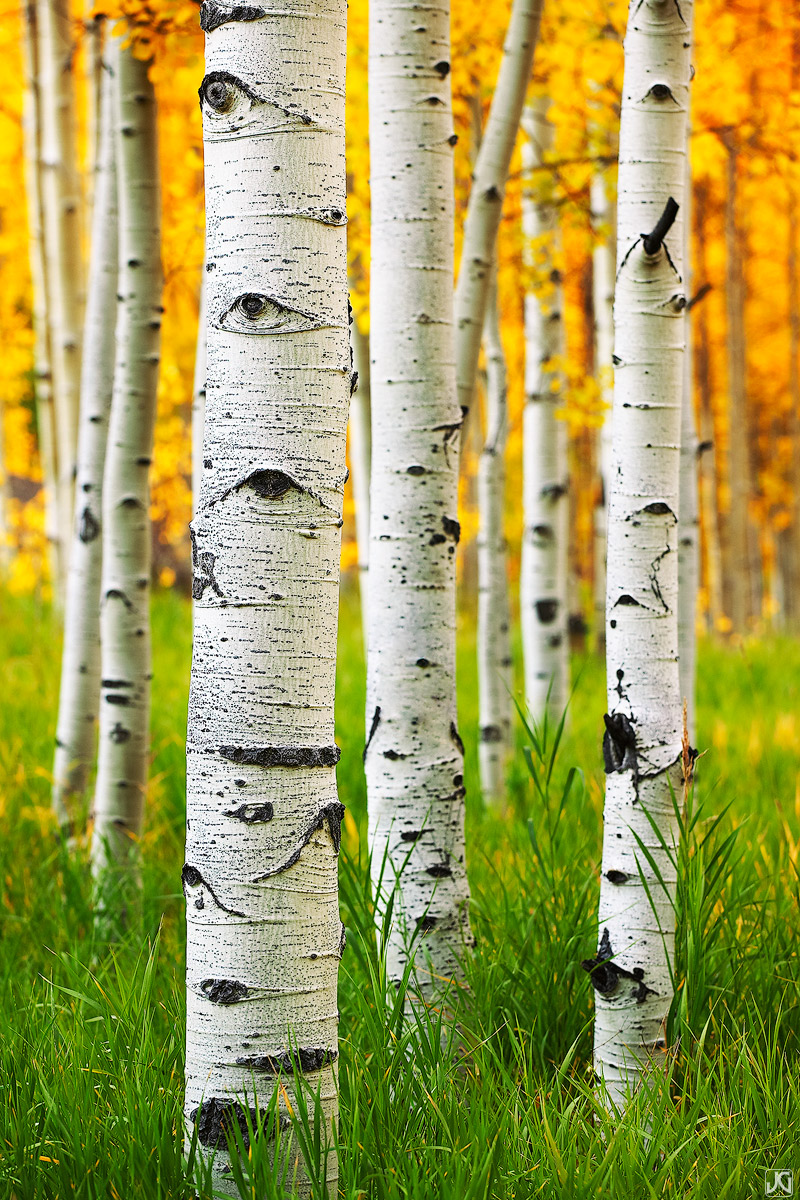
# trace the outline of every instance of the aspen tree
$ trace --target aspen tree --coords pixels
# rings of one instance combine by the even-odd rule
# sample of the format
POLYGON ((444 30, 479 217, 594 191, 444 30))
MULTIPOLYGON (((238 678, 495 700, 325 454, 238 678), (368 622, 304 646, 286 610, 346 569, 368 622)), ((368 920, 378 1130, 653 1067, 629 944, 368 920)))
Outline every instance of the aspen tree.
POLYGON ((692 0, 632 0, 625 43, 618 195, 618 262, 615 303, 615 381, 608 547, 607 654, 608 701, 603 748, 606 782, 598 954, 583 964, 590 971, 596 999, 594 1062, 610 1103, 620 1108, 658 1062, 665 1063, 665 1024, 672 997, 671 968, 674 946, 675 845, 678 832, 672 800, 682 787, 682 720, 678 666, 677 580, 679 465, 685 328, 682 271, 682 229, 691 42, 692 0))
POLYGON ((196 511, 200 490, 202 474, 202 447, 205 413, 207 354, 206 270, 204 265, 201 279, 198 318, 198 328, 196 345, 191 417, 192 459, 192 512, 196 511))
POLYGON ((98 767, 95 795, 92 864, 103 909, 114 920, 114 888, 126 889, 136 877, 136 842, 141 829, 148 772, 150 689, 150 626, 149 615, 151 536, 149 484, 158 375, 161 314, 160 209, 155 94, 148 73, 150 65, 111 39, 107 52, 115 74, 115 129, 119 215, 119 297, 116 334, 116 358, 102 495, 101 688, 98 767))
POLYGON ((562 359, 564 350, 563 290, 558 262, 558 218, 553 196, 554 180, 551 174, 534 171, 552 145, 553 129, 546 116, 550 101, 543 95, 527 108, 522 123, 527 137, 523 147, 523 217, 524 251, 528 269, 540 279, 525 295, 525 406, 523 420, 523 497, 524 523, 520 573, 520 615, 523 644, 526 704, 534 720, 540 722, 547 713, 559 720, 568 700, 569 673, 567 625, 568 503, 567 429, 556 414, 563 401, 562 359))
POLYGON ((611 452, 611 407, 613 399, 613 348, 614 344, 613 311, 615 264, 615 239, 613 233, 613 213, 609 199, 608 183, 603 173, 599 170, 591 182, 590 201, 595 240, 592 255, 592 288, 593 294, 595 375, 598 381, 601 399, 605 407, 598 439, 598 470, 600 493, 595 510, 594 537, 594 575, 595 639, 598 647, 604 647, 606 583, 607 503, 610 474, 611 452))
POLYGON ((351 337, 354 367, 357 375, 357 386, 351 400, 348 430, 350 465, 355 512, 359 586, 365 649, 367 630, 370 506, 371 442, 370 361, 369 336, 360 327, 354 316, 351 323, 351 337))
POLYGON ((94 198, 79 419, 79 436, 72 547, 69 556, 64 619, 64 639, 54 768, 53 805, 62 827, 69 819, 67 800, 85 791, 94 754, 100 687, 100 622, 99 611, 102 559, 102 498, 108 422, 114 379, 118 257, 114 82, 111 65, 106 64, 99 118, 101 126, 93 189, 94 198))
POLYGON ((367 742, 365 753, 373 881, 385 894, 397 886, 388 951, 389 978, 401 978, 410 953, 414 956, 420 992, 427 996, 459 972, 458 957, 470 940, 464 840, 463 745, 457 729, 455 681, 455 555, 461 529, 457 518, 459 447, 462 418, 456 396, 453 327, 453 136, 450 87, 449 5, 444 1, 420 12, 395 0, 374 0, 370 12, 369 59, 371 174, 372 197, 370 330, 372 413, 371 517, 368 613, 367 742))
MULTIPOLYGON (((678 631, 680 694, 686 706, 688 734, 693 739, 695 732, 696 622, 699 564, 698 442, 693 401, 693 350, 691 304, 687 304, 684 313, 685 327, 681 419, 678 558, 678 631)), ((689 296, 692 278, 690 260, 692 209, 691 196, 691 171, 687 122, 686 176, 684 198, 683 230, 684 234, 683 257, 684 292, 689 296)))
POLYGON ((495 276, 490 292, 485 321, 484 342, 486 361, 486 433, 478 468, 478 626, 477 630, 480 734, 479 757, 481 789, 486 803, 496 805, 502 802, 505 790, 505 770, 511 746, 513 671, 510 636, 510 612, 507 569, 507 549, 504 531, 505 495, 505 453, 508 429, 506 360, 501 338, 497 301, 497 284, 495 276))
POLYGON ((462 410, 468 411, 472 402, 497 239, 510 163, 517 137, 540 27, 543 0, 513 0, 498 76, 473 172, 473 180, 464 224, 462 253, 455 298, 456 362, 458 398, 462 410))
POLYGON ((76 464, 81 349, 80 338, 82 262, 80 192, 75 143, 74 80, 72 65, 74 57, 69 5, 61 0, 37 0, 37 57, 39 72, 39 109, 41 125, 42 207, 47 270, 47 297, 55 419, 57 479, 57 514, 61 549, 57 595, 63 597, 73 509, 73 486, 76 464))
POLYGON ((56 442, 49 332, 47 315, 48 307, 42 206, 40 97, 36 0, 28 0, 24 8, 23 55, 25 78, 23 117, 26 198, 28 211, 30 260, 33 297, 32 309, 34 338, 33 363, 37 434, 44 498, 44 525, 51 583, 57 595, 61 577, 61 563, 64 551, 60 541, 60 528, 58 520, 56 442))
MULTIPOLYGON (((348 334, 344 135, 346 18, 345 0, 305 0, 263 8, 205 0, 200 17, 206 35, 206 74, 201 87, 206 173, 207 374, 202 480, 193 525, 194 644, 187 741, 187 840, 182 879, 187 901, 187 1036, 185 1113, 187 1136, 197 1133, 201 1154, 214 1154, 215 1183, 222 1184, 229 1166, 225 1136, 237 1124, 247 1142, 247 1122, 277 1098, 284 1123, 296 1108, 294 1071, 317 1092, 329 1139, 336 1121, 337 975, 344 934, 338 911, 337 864, 343 808, 337 798, 334 699, 340 544, 351 367, 348 334)), ((335 1195, 338 1166, 332 1149, 317 1181, 335 1195)))

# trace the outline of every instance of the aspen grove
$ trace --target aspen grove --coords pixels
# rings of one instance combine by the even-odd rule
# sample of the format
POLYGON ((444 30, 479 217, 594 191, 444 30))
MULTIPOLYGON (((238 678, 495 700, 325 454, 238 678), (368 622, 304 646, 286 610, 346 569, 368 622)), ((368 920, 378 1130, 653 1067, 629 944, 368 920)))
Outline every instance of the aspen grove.
POLYGON ((398 0, 14 0, 0 25, 6 84, 0 115, 0 649, 5 687, 0 705, 0 1193, 16 1200, 99 1196, 211 1200, 518 1200, 536 1195, 729 1198, 794 1194, 800 1115, 800 179, 800 9, 781 0, 520 0, 402 3, 398 0))

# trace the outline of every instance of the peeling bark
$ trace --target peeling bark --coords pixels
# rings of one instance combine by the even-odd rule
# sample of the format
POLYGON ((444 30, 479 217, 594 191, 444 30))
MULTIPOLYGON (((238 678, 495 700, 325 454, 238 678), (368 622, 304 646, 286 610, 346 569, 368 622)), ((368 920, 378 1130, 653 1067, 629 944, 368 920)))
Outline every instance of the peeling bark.
MULTIPOLYGON (((187 992, 186 1129, 214 1159, 214 1182, 223 1188, 228 1159, 224 1129, 256 1122, 255 1093, 263 1112, 278 1091, 281 1125, 295 1107, 294 1072, 299 1070, 319 1092, 328 1140, 336 1120, 337 968, 344 941, 338 912, 337 861, 344 810, 337 797, 333 702, 346 426, 351 383, 346 266, 344 133, 345 5, 339 0, 313 0, 300 12, 288 7, 257 8, 206 1, 202 8, 207 73, 200 89, 205 144, 207 228, 206 257, 207 366, 201 476, 192 526, 194 641, 187 747, 187 839, 183 883, 187 901, 187 992)), ((338 1165, 331 1152, 323 1185, 335 1194, 338 1165)))

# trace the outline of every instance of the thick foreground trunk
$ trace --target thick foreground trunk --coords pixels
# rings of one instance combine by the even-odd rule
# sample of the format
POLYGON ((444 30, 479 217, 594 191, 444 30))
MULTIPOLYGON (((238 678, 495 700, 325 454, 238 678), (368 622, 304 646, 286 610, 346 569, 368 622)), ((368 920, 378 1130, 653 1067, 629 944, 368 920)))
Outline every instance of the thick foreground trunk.
POLYGON ((459 449, 462 416, 456 398, 453 332, 453 136, 449 79, 449 8, 445 2, 426 11, 424 23, 418 11, 395 0, 373 0, 370 22, 370 126, 372 201, 371 329, 372 461, 366 768, 373 881, 384 897, 397 885, 388 953, 389 978, 400 979, 410 955, 415 961, 421 992, 430 995, 459 973, 458 959, 470 939, 464 841, 463 746, 457 728, 455 678, 455 558, 460 529, 457 517, 459 449))
POLYGON ((612 1104, 622 1106, 657 1063, 665 1063, 665 1024, 672 997, 675 870, 671 856, 677 835, 672 796, 681 794, 682 717, 679 685, 677 587, 679 472, 685 324, 684 314, 682 213, 668 199, 683 203, 691 39, 691 0, 632 0, 626 39, 620 146, 618 221, 618 263, 615 305, 615 381, 608 542, 607 651, 608 709, 603 747, 606 782, 598 954, 584 965, 591 970, 596 1000, 594 1063, 612 1104))
POLYGON ((300 4, 245 8, 206 0, 200 14, 206 37, 206 74, 201 87, 206 167, 207 372, 202 478, 193 524, 194 643, 187 741, 187 838, 182 880, 187 902, 187 1036, 185 1116, 188 1138, 196 1131, 201 1154, 214 1157, 214 1182, 224 1188, 228 1160, 226 1136, 236 1124, 248 1142, 247 1123, 277 1101, 283 1127, 296 1109, 294 1071, 320 1096, 324 1162, 299 1165, 335 1196, 338 1168, 331 1135, 337 1119, 337 974, 344 938, 338 910, 337 863, 343 809, 337 798, 334 699, 339 566, 350 367, 345 220, 344 110, 346 9, 343 0, 307 0, 300 4))

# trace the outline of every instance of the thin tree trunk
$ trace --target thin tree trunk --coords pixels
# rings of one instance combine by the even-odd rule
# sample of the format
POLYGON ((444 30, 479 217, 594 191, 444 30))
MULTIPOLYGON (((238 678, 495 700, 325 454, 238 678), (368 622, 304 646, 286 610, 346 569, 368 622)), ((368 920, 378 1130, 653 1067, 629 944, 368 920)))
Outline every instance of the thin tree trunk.
POLYGON ((478 623, 477 629, 480 739, 479 750, 480 781, 484 801, 492 806, 501 804, 505 795, 505 771, 511 747, 513 672, 510 633, 511 625, 507 568, 507 548, 504 530, 505 502, 505 455, 508 429, 506 360, 501 337, 497 301, 497 282, 495 277, 490 291, 484 336, 487 376, 486 433, 478 470, 478 506, 480 523, 478 537, 478 623))
POLYGON ((542 722, 546 713, 558 720, 567 704, 569 683, 567 578, 568 558, 568 500, 567 425, 555 415, 563 402, 563 291, 558 263, 558 218, 553 196, 554 177, 535 170, 552 144, 553 130, 547 116, 550 100, 543 96, 527 109, 522 121, 527 137, 523 152, 523 168, 526 178, 523 196, 524 249, 528 270, 539 278, 525 297, 526 376, 523 427, 523 494, 524 524, 520 576, 520 615, 523 644, 526 706, 535 722, 542 722))
POLYGON ((358 559, 358 573, 365 652, 367 642, 368 584, 369 550, 371 450, 370 355, 369 335, 363 332, 353 316, 351 327, 354 366, 357 373, 357 387, 351 399, 348 430, 350 442, 350 467, 354 500, 358 559))
POLYGON ((101 694, 98 767, 95 796, 92 862, 101 908, 112 922, 117 919, 117 888, 123 896, 137 880, 137 841, 141 830, 148 773, 150 689, 150 621, 149 617, 151 538, 149 479, 158 377, 161 314, 160 209, 155 96, 147 62, 136 58, 115 39, 107 54, 115 72, 115 127, 119 212, 119 306, 115 339, 117 351, 103 485, 101 617, 101 694))
POLYGON ((780 535, 783 551, 781 558, 786 625, 794 631, 800 626, 800 270, 798 266, 798 238, 800 234, 800 222, 798 196, 794 180, 789 180, 789 248, 787 265, 789 285, 789 332, 790 336, 789 383, 790 407, 787 425, 791 449, 791 484, 790 525, 780 535))
MULTIPOLYGON (((508 172, 518 132, 539 33, 543 0, 513 0, 499 73, 473 173, 473 179, 464 226, 462 253, 455 298, 456 366, 459 405, 466 414, 472 404, 487 304, 508 172)), ((449 60, 434 65, 445 74, 449 71, 449 60)))
POLYGON ((607 508, 611 454, 611 406, 613 399, 613 349, 614 345, 613 312, 615 266, 615 238, 613 232, 614 219, 608 197, 608 186, 604 175, 599 170, 591 182, 590 201, 595 241, 592 256, 594 314, 594 348, 595 376, 598 382, 602 401, 606 408, 598 436, 598 458, 599 494, 595 512, 594 535, 594 628, 596 649, 604 651, 605 635, 607 508), (602 226, 611 226, 611 232, 602 231, 602 226))
POLYGON ((462 418, 456 395, 453 331, 453 141, 449 73, 449 5, 427 9, 423 24, 418 11, 395 0, 374 0, 370 16, 370 132, 372 195, 371 269, 372 455, 366 768, 373 881, 384 897, 397 885, 388 950, 389 979, 400 980, 410 955, 415 961, 419 991, 430 996, 460 971, 458 959, 470 940, 464 837, 463 746, 457 729, 455 675, 455 556, 461 528, 457 519, 459 447, 462 418))
POLYGON ((203 467, 202 463, 206 397, 207 351, 207 271, 204 263, 201 279, 199 304, 191 418, 192 458, 192 511, 196 513, 199 500, 203 467))
POLYGON ((24 9, 23 43, 25 79, 23 122, 25 165, 25 184, 28 214, 31 275, 33 284, 34 384, 38 445, 44 492, 44 528, 47 544, 50 581, 56 596, 59 587, 63 549, 60 543, 57 503, 57 472, 55 426, 49 334, 47 318, 48 306, 42 208, 41 150, 41 131, 36 0, 27 0, 24 9))
MULTIPOLYGON (((695 739, 696 631, 699 561, 698 461, 698 439, 695 421, 692 320, 691 308, 685 310, 685 340, 681 418, 678 556, 678 632, 680 688, 682 700, 686 706, 687 725, 690 741, 695 739)), ((684 291, 688 297, 691 293, 691 265, 692 179, 687 126, 686 177, 684 193, 683 228, 684 232, 683 261, 684 291)))
MULTIPOLYGON (((336 1123, 337 975, 344 935, 338 912, 337 863, 343 807, 337 799, 334 700, 340 545, 350 382, 345 215, 344 111, 346 20, 345 0, 315 0, 298 12, 290 8, 248 9, 206 0, 202 8, 207 73, 201 87, 206 167, 207 239, 207 389, 201 490, 193 526, 194 647, 187 744, 187 842, 182 878, 187 901, 187 1036, 185 1113, 188 1138, 196 1129, 201 1153, 213 1153, 216 1186, 225 1187, 226 1131, 236 1122, 247 1140, 245 1110, 266 1109, 277 1093, 281 1114, 296 1110, 293 1069, 319 1094, 328 1146, 336 1123)), ((332 1150, 316 1183, 336 1195, 338 1163, 332 1150)))
POLYGON ((665 1063, 665 1024, 672 997, 670 966, 673 958, 675 872, 673 849, 678 836, 672 797, 681 794, 682 721, 678 665, 677 560, 684 319, 682 210, 691 49, 692 0, 666 5, 660 0, 632 0, 625 43, 618 198, 618 262, 615 304, 615 378, 611 484, 609 498, 607 637, 608 712, 603 746, 606 780, 598 955, 583 965, 592 972, 596 1003, 594 1062, 609 1102, 622 1107, 659 1062, 665 1063), (677 222, 670 228, 671 207, 668 197, 677 201, 677 222))
MULTIPOLYGON (((723 594, 723 551, 721 535, 721 518, 719 502, 718 451, 714 428, 713 395, 708 307, 704 304, 699 306, 696 318, 696 360, 701 432, 699 482, 698 486, 700 515, 702 576, 708 599, 708 614, 710 629, 717 630, 724 615, 723 594)), ((707 244, 706 193, 701 187, 696 193, 699 277, 705 284, 709 274, 706 259, 707 244)))
POLYGON ((114 106, 114 80, 110 64, 106 66, 100 114, 101 134, 95 173, 91 249, 82 374, 75 512, 67 581, 62 666, 54 765, 53 806, 62 827, 69 823, 69 800, 85 792, 94 755, 100 688, 100 588, 101 584, 103 480, 109 417, 114 378, 118 264, 118 237, 114 106))
POLYGON ((749 505, 751 490, 751 475, 747 442, 749 437, 747 417, 743 280, 741 269, 737 220, 737 151, 732 137, 727 137, 726 142, 728 152, 725 215, 727 331, 729 410, 729 436, 728 474, 730 497, 728 524, 729 569, 727 580, 728 592, 727 605, 734 632, 741 635, 747 631, 750 617, 754 614, 753 596, 755 581, 751 576, 749 505))
POLYGON ((68 4, 63 0, 37 0, 37 24, 42 166, 42 209, 47 268, 47 293, 57 450, 57 513, 61 551, 56 595, 63 598, 73 511, 73 488, 76 465, 81 352, 80 337, 82 272, 80 190, 76 161, 73 63, 74 51, 68 4))

